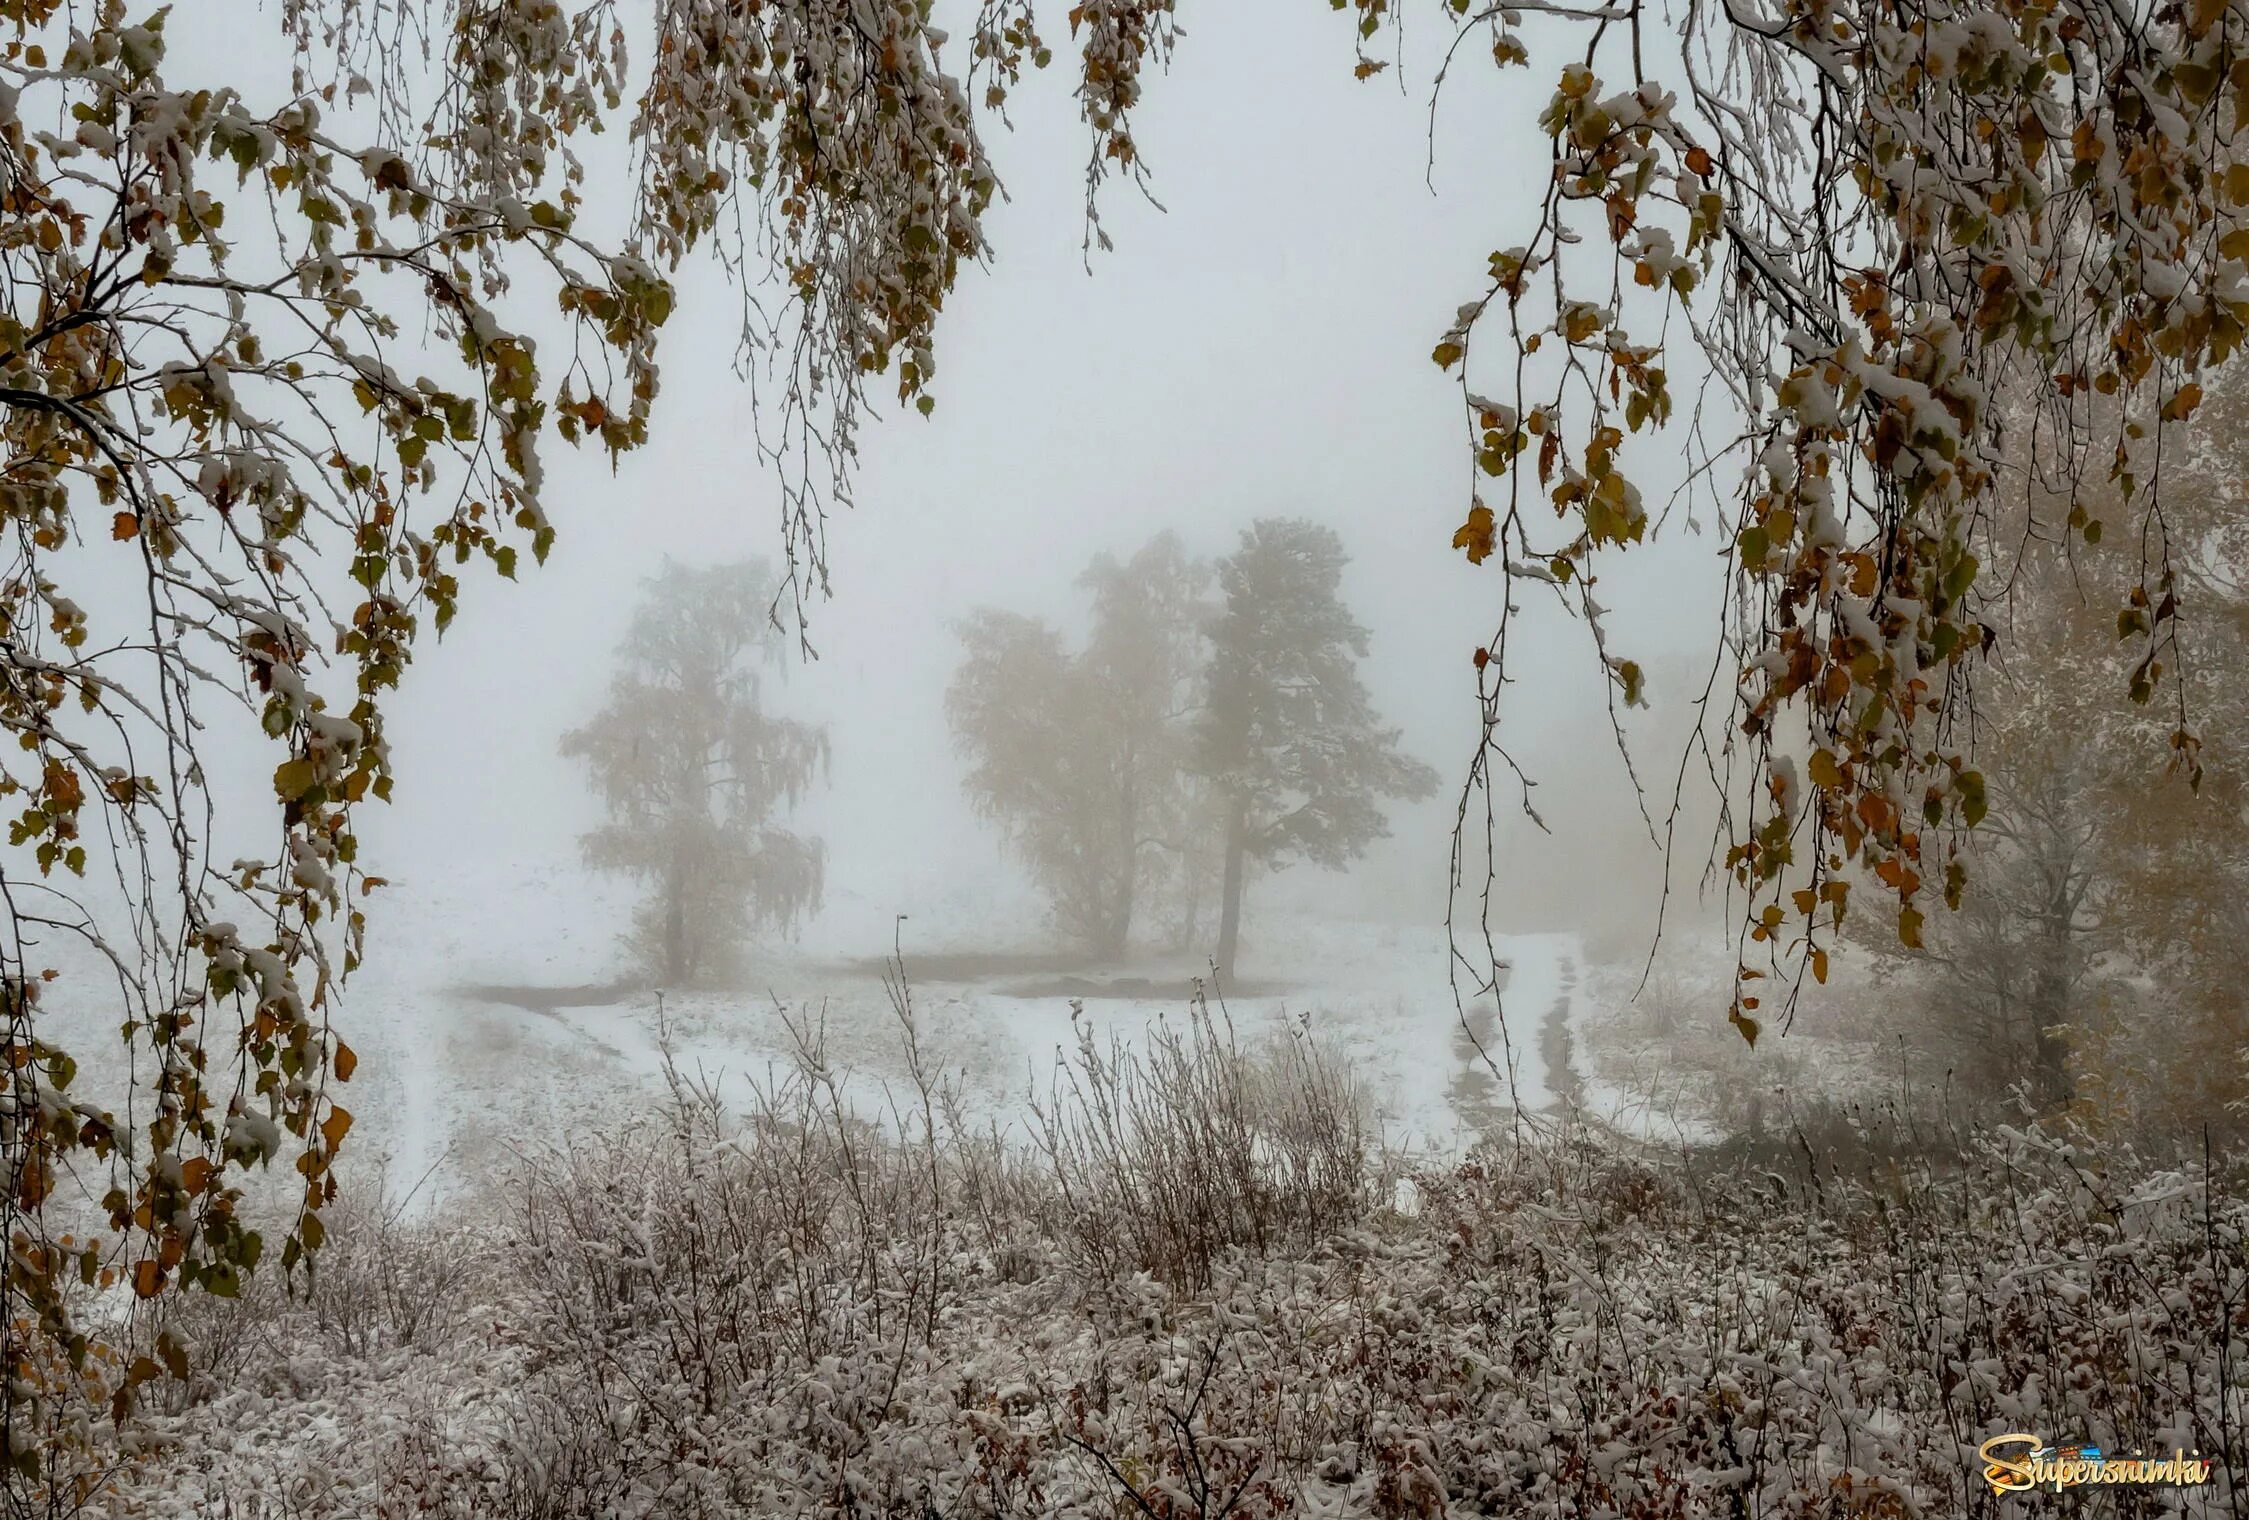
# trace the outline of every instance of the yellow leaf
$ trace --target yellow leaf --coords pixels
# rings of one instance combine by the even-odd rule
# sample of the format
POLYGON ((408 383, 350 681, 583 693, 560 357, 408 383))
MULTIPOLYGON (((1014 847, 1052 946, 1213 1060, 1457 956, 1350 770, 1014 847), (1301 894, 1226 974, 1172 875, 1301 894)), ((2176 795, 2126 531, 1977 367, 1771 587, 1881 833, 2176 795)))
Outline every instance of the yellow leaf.
POLYGON ((329 1113, 319 1127, 331 1153, 339 1148, 353 1121, 350 1112, 339 1105, 331 1104, 329 1113))
POLYGON ((112 534, 114 540, 127 541, 139 536, 141 526, 140 519, 135 513, 128 511, 120 511, 113 517, 112 534))
POLYGON ((1452 542, 1453 547, 1464 550, 1471 564, 1480 564, 1494 552, 1496 523, 1492 510, 1479 502, 1472 507, 1465 523, 1457 530, 1452 542))
POLYGON ((309 759, 297 758, 283 763, 274 772, 274 786, 277 794, 285 800, 294 801, 301 797, 313 787, 317 779, 317 772, 309 759))
POLYGON ((1918 949, 1923 948, 1920 930, 1923 923, 1923 915, 1911 906, 1900 909, 1898 931, 1900 940, 1907 948, 1918 949))
POLYGON ((357 1056, 348 1045, 338 1040, 333 1060, 333 1068, 336 1078, 340 1081, 348 1082, 356 1068, 357 1056))

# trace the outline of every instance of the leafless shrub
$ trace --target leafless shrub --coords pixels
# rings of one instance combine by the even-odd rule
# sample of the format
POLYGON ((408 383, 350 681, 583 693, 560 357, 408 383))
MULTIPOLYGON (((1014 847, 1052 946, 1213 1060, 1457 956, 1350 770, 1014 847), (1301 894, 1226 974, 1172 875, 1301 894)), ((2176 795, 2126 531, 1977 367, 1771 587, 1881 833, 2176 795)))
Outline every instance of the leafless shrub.
POLYGON ((1198 995, 1182 1028, 1160 1021, 1138 1052, 1113 1039, 1104 1045, 1076 1007, 1076 1049, 1059 1065, 1046 1100, 1035 1107, 1034 1139, 1050 1166, 1080 1258, 1099 1277, 1143 1269, 1184 1288, 1206 1287, 1223 1252, 1305 1243, 1355 1221, 1370 1196, 1372 1145, 1362 1096, 1349 1078, 1326 1060, 1301 1026, 1253 1051, 1242 1048, 1226 1015, 1198 995))
POLYGON ((425 1348, 442 1342, 455 1331, 475 1275, 489 1265, 487 1251, 466 1240, 412 1227, 404 1221, 413 1197, 394 1197, 385 1185, 340 1201, 337 1221, 329 1226, 328 1248, 301 1280, 301 1292, 323 1339, 344 1355, 366 1357, 391 1349, 425 1348))
POLYGON ((676 1068, 667 1104, 527 1164, 505 1226, 392 1219, 385 1248, 490 1264, 460 1281, 445 1334, 337 1336, 287 1391, 225 1386, 162 1426, 168 1454, 145 1466, 126 1512, 363 1520, 398 1515, 558 1520, 562 1517, 1007 1516, 1257 1520, 1288 1514, 1682 1517, 2001 1515, 1972 1458, 1982 1439, 2016 1429, 2108 1447, 2194 1450, 2217 1464, 2194 1512, 2249 1514, 2249 1200, 2218 1161, 2164 1169, 2118 1151, 2096 1166, 2056 1135, 2003 1131, 1853 1169, 1686 1165, 1576 1124, 1415 1174, 1415 1211, 1370 1208, 1379 1179, 1349 1083, 1297 1034, 1248 1050, 1203 1006, 1132 1054, 1083 1032, 1042 1109, 1039 1147, 1029 1156, 962 1122, 948 1084, 925 1064, 904 986, 895 995, 910 1079, 876 1105, 829 1062, 817 1019, 798 1018, 795 1056, 732 1111, 676 1068))

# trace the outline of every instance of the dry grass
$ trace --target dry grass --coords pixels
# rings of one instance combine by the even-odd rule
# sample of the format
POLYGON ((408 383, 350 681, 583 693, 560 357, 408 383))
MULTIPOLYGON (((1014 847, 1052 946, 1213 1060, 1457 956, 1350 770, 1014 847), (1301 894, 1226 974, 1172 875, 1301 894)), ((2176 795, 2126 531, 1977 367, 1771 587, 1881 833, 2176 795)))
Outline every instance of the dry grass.
MULTIPOLYGON (((2249 1472, 2249 1204, 2217 1165, 2159 1170, 2117 1155, 2101 1168, 2052 1138, 2004 1132, 1967 1141, 1949 1160, 1874 1154, 1802 1174, 1683 1165, 1570 1132, 1416 1174, 1417 1210, 1398 1213, 1352 1086, 1304 1036, 1242 1047, 1219 1011, 1198 1007, 1135 1054, 1083 1034, 1042 1104, 1034 1147, 973 1129, 923 1057, 910 996, 894 996, 907 1079, 877 1114, 848 1103, 814 1026, 799 1024, 797 1054, 735 1114, 681 1076, 660 1109, 529 1161, 485 1219, 371 1219, 343 1235, 307 1299, 263 1287, 236 1312, 264 1341, 228 1353, 225 1313, 199 1326, 205 1373, 186 1402, 141 1427, 172 1442, 143 1461, 124 1512, 285 1520, 464 1517, 1076 1516, 1255 1520, 1279 1515, 2000 1516, 1970 1457, 1984 1436, 2018 1428, 2121 1447, 2183 1445, 2249 1472)), ((2242 1515, 2249 1499, 2230 1479, 2199 1497, 2205 1513, 2242 1515)), ((2111 1513, 2163 1512, 2126 1494, 2111 1513)))

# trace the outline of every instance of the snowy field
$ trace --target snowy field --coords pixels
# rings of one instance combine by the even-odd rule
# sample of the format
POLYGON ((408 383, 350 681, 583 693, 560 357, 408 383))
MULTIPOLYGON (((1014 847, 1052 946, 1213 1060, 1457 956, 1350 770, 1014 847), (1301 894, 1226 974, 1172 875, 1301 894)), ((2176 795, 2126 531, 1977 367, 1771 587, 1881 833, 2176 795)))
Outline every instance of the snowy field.
MULTIPOLYGON (((740 992, 674 992, 622 974, 613 928, 630 911, 630 894, 563 861, 403 883, 374 902, 370 964, 351 986, 339 1023, 362 1060, 352 1088, 361 1163, 381 1157, 394 1192, 421 1186, 426 1199, 512 1146, 601 1124, 662 1093, 662 1039, 667 1033, 682 1071, 736 1094, 789 1060, 792 1022, 821 1038, 828 1066, 874 1106, 905 1074, 902 1044, 882 969, 894 938, 902 954, 921 1037, 935 1064, 958 1080, 977 1118, 1018 1127, 1084 1019, 1098 1039, 1136 1044, 1157 1021, 1182 1019, 1196 990, 1192 957, 1154 955, 1095 969, 1071 964, 1038 934, 1036 904, 998 888, 905 890, 906 917, 845 895, 834 899, 802 941, 761 954, 740 992)), ((1565 1093, 1583 1101, 1600 1091, 1566 1069, 1585 979, 1574 935, 1506 936, 1497 947, 1509 966, 1500 1001, 1473 998, 1465 969, 1457 1004, 1444 929, 1267 915, 1252 922, 1240 988, 1215 997, 1245 1042, 1289 1028, 1307 1033, 1363 1085, 1385 1137, 1404 1148, 1449 1154, 1524 1111, 1549 1111, 1565 1093)))

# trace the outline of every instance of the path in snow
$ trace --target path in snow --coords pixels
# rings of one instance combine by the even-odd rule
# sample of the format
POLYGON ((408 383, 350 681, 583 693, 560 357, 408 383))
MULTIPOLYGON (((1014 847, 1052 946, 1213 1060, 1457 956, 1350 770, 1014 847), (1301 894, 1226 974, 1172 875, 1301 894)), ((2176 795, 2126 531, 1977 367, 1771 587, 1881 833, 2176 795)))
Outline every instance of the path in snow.
POLYGON ((1496 1133, 1510 1123, 1516 1111, 1539 1112, 1580 1103, 1584 1086, 1573 1063, 1571 1029, 1582 951, 1574 934, 1504 936, 1494 941, 1504 964, 1498 998, 1480 997, 1461 1010, 1443 1010, 1449 1019, 1452 1068, 1445 1096, 1466 1140, 1496 1133))
POLYGON ((1558 995, 1545 1014, 1540 1030, 1539 1043, 1549 1088, 1557 1103, 1564 1108, 1582 1107, 1585 1094, 1584 1085, 1574 1060, 1573 1011, 1579 976, 1576 959, 1572 955, 1561 962, 1558 995))

